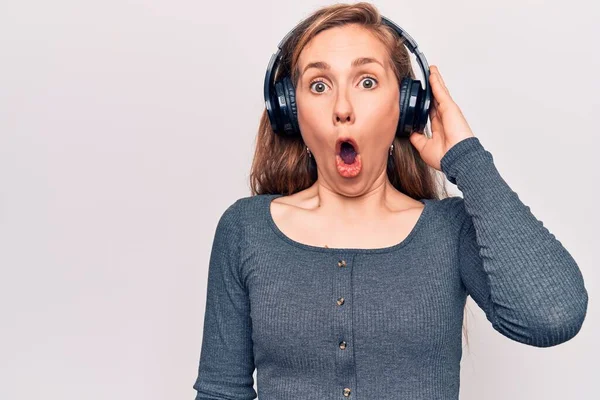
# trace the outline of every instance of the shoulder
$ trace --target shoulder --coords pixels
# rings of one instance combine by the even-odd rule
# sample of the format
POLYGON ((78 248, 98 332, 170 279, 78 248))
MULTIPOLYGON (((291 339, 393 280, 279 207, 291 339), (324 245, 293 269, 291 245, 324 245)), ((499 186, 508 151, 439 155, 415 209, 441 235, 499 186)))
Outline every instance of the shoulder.
POLYGON ((241 216, 247 215, 251 216, 258 213, 262 211, 264 206, 273 195, 267 194, 262 194, 258 195, 251 195, 239 198, 232 203, 227 210, 230 210, 230 212, 237 213, 241 216))
POLYGON ((230 248, 234 248, 238 251, 243 252, 248 248, 254 245, 262 230, 267 222, 265 210, 272 195, 253 195, 239 198, 226 205, 218 220, 215 232, 215 244, 230 248))
POLYGON ((464 197, 454 195, 439 199, 427 199, 427 205, 429 208, 428 214, 429 225, 433 230, 433 235, 438 235, 437 238, 453 238, 452 243, 457 243, 464 234, 466 232, 470 230, 471 219, 465 208, 464 197))
POLYGON ((229 228, 232 226, 239 228, 256 223, 257 219, 260 220, 262 217, 261 213, 264 211, 264 207, 271 195, 266 194, 264 195, 252 195, 239 198, 227 205, 220 218, 218 225, 224 228, 229 228))
POLYGON ((454 226, 458 228, 462 227, 469 215, 466 210, 464 200, 464 198, 460 196, 451 196, 438 200, 433 200, 439 210, 439 215, 449 222, 454 226))

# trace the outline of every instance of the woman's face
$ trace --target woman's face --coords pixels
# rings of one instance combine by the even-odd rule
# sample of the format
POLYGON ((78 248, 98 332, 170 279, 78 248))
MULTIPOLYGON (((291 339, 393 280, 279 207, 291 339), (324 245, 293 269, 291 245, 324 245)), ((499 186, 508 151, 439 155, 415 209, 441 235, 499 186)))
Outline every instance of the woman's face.
POLYGON ((389 65, 389 59, 383 44, 367 30, 355 24, 326 29, 317 35, 303 48, 298 60, 299 76, 296 89, 298 120, 303 139, 317 161, 319 173, 319 179, 323 179, 333 186, 344 183, 360 183, 364 189, 386 174, 387 157, 394 138, 399 116, 399 84, 389 65), (340 140, 349 139, 354 140, 358 156, 347 158, 345 163, 338 155, 340 151, 340 140))

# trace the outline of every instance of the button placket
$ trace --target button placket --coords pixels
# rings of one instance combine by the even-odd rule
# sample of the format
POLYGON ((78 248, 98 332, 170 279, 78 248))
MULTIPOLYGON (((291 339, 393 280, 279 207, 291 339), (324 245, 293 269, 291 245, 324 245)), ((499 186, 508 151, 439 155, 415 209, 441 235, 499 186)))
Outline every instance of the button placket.
POLYGON ((355 387, 355 370, 353 348, 351 345, 353 339, 352 322, 352 273, 353 263, 355 255, 346 253, 344 254, 339 254, 336 264, 333 282, 333 289, 335 305, 334 314, 334 335, 337 340, 336 359, 336 376, 344 397, 349 397, 352 389, 355 387))

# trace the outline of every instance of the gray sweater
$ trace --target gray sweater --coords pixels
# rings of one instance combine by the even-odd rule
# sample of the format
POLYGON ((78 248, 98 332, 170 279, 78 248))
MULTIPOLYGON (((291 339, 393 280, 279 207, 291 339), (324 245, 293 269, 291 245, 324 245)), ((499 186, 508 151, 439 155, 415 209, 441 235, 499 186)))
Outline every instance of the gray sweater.
POLYGON ((472 137, 455 144, 441 159, 441 170, 461 191, 464 197, 454 196, 440 200, 420 198, 425 207, 412 231, 403 241, 390 247, 374 249, 317 247, 297 242, 286 236, 274 223, 269 205, 281 193, 242 197, 227 208, 218 222, 210 257, 203 334, 197 379, 193 387, 197 392, 196 400, 220 399, 307 400, 458 399, 464 305, 469 294, 482 309, 495 330, 510 339, 530 346, 551 347, 571 339, 579 332, 587 312, 588 296, 579 267, 558 239, 537 219, 499 175, 490 152, 484 149, 478 138, 472 137), (253 369, 257 369, 257 393, 254 389, 253 369))

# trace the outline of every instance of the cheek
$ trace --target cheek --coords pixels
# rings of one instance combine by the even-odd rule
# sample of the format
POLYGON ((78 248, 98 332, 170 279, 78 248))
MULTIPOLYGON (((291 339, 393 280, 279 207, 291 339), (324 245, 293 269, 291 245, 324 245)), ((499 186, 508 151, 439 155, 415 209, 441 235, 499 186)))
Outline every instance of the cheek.
POLYGON ((368 106, 371 113, 382 115, 398 114, 399 110, 399 99, 397 94, 394 90, 389 92, 383 93, 373 96, 364 103, 367 108, 368 106))
POLYGON ((361 109, 355 109, 356 113, 362 117, 361 130, 367 133, 362 141, 365 142, 365 152, 372 156, 364 158, 365 164, 371 160, 379 160, 380 155, 384 154, 388 151, 389 143, 395 135, 399 118, 399 100, 398 95, 392 92, 385 94, 382 93, 365 100, 358 105, 361 109))
POLYGON ((302 134, 316 132, 331 124, 331 111, 328 106, 325 106, 323 101, 318 101, 318 99, 312 100, 307 100, 299 96, 297 98, 297 105, 298 121, 302 134))
POLYGON ((398 122, 399 116, 399 98, 392 93, 391 94, 366 98, 356 106, 361 107, 354 110, 361 115, 366 124, 376 126, 385 130, 391 127, 395 128, 398 122))

